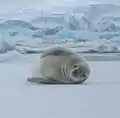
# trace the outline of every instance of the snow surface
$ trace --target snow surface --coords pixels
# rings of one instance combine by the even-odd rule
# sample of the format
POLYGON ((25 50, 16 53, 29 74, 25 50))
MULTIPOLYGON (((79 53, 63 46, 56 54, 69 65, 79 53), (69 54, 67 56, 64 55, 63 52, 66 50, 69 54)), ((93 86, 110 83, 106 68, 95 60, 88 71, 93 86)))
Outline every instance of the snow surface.
POLYGON ((92 69, 91 77, 82 85, 39 85, 26 82, 27 77, 31 77, 31 71, 33 63, 38 56, 32 55, 22 55, 16 52, 12 52, 12 53, 1 55, 0 59, 5 61, 0 61, 0 70, 1 74, 0 85, 0 117, 3 118, 33 118, 33 117, 37 118, 41 117, 46 118, 60 118, 62 117, 71 118, 75 117, 76 118, 118 118, 120 117, 120 111, 119 113, 120 105, 120 96, 119 92, 120 88, 120 76, 119 72, 120 68, 120 61, 106 61, 108 62, 100 61, 87 61, 92 69))

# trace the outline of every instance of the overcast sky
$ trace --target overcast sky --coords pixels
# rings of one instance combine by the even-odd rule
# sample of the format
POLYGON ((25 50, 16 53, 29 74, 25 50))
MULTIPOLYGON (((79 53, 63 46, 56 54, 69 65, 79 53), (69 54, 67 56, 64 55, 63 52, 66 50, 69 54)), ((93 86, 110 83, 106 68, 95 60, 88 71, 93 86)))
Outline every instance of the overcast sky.
POLYGON ((19 8, 17 9, 26 8, 45 8, 43 9, 48 8, 50 8, 54 6, 58 6, 59 4, 59 6, 64 5, 79 5, 77 4, 81 5, 85 5, 91 3, 109 3, 118 4, 116 5, 120 4, 120 0, 0 0, 0 7, 1 11, 0 12, 4 12, 12 10, 16 8, 16 9, 19 8))

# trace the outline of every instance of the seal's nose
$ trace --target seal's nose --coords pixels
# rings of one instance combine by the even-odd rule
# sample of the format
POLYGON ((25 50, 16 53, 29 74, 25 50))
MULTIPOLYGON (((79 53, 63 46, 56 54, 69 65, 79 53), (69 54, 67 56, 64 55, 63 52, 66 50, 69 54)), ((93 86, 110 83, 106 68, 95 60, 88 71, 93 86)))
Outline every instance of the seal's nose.
POLYGON ((86 74, 82 72, 80 72, 79 75, 79 77, 85 78, 86 76, 86 74))
POLYGON ((83 73, 82 76, 85 77, 86 77, 85 73, 83 73))

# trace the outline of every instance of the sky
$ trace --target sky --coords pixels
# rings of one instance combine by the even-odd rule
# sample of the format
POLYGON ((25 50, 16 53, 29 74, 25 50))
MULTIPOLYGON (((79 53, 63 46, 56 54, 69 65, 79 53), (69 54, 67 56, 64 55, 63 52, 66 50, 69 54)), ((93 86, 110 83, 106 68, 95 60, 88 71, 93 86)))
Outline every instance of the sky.
POLYGON ((34 8, 39 9, 49 9, 55 6, 60 6, 64 5, 62 6, 66 5, 68 6, 75 5, 73 6, 77 5, 81 5, 79 6, 86 5, 92 3, 109 3, 116 4, 120 4, 120 0, 0 0, 0 14, 1 12, 3 13, 17 9, 27 8, 34 9, 34 8))

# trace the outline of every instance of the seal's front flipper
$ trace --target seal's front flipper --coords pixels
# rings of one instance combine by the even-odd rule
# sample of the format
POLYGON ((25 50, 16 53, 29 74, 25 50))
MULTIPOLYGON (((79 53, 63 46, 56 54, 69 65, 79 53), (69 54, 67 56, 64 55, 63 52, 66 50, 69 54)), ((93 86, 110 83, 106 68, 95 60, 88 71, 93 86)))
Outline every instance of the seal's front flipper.
POLYGON ((45 79, 41 77, 31 77, 33 78, 29 78, 26 80, 33 83, 42 84, 62 84, 60 83, 62 82, 51 79, 45 79))

